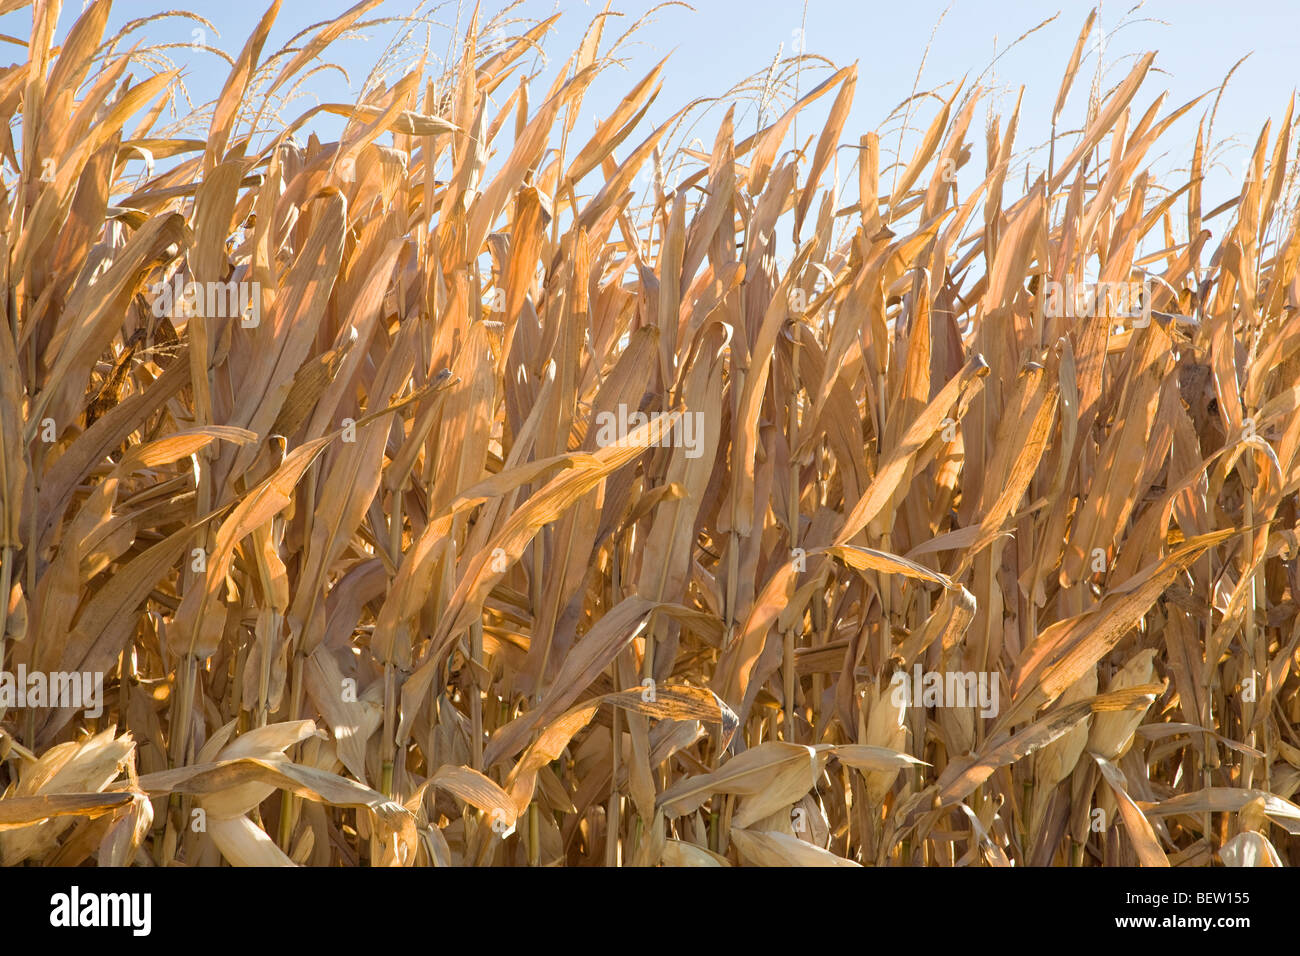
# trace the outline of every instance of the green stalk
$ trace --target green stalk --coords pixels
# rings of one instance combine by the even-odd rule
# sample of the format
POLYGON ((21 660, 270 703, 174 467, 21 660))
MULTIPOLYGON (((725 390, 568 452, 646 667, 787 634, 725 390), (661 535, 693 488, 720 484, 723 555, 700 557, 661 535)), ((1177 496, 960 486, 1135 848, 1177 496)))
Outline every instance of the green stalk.
POLYGON ((483 720, 482 689, 479 685, 478 671, 483 665, 483 625, 481 616, 472 621, 470 626, 471 652, 471 691, 470 699, 471 721, 471 768, 482 771, 483 747, 483 720))
MULTIPOLYGON (((11 586, 13 547, 6 545, 0 551, 0 671, 4 668, 9 597, 11 586)), ((5 717, 6 709, 0 704, 0 722, 5 717)))

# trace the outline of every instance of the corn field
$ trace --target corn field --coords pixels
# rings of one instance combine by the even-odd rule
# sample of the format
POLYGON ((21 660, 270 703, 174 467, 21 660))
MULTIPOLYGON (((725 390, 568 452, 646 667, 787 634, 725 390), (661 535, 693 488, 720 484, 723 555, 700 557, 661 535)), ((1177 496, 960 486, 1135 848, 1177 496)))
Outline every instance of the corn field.
POLYGON ((1212 97, 1170 107, 1153 87, 1152 53, 1108 89, 1078 74, 1094 11, 1064 63, 1043 169, 1017 163, 1019 109, 986 115, 990 91, 970 82, 910 104, 922 132, 896 162, 880 133, 846 130, 858 69, 782 60, 759 83, 805 82, 751 133, 738 128, 737 101, 713 103, 693 146, 679 133, 702 105, 687 102, 661 126, 645 121, 672 60, 639 75, 611 70, 622 38, 598 14, 547 89, 528 72, 556 19, 522 23, 467 9, 451 60, 421 56, 350 103, 282 109, 379 2, 366 0, 271 52, 275 0, 236 56, 215 102, 190 108, 163 50, 145 39, 162 13, 107 34, 111 0, 93 0, 55 49, 60 0, 0 0, 0 13, 31 9, 25 60, 0 71, 0 313, 0 862, 7 866, 1282 866, 1300 861, 1297 492, 1300 488, 1300 239, 1292 104, 1259 134, 1238 196, 1203 207, 1212 97), (1179 180, 1159 182, 1152 160, 1185 115, 1202 128, 1179 180), (627 91, 591 134, 576 119, 595 84, 627 91), (338 141, 321 141, 318 118, 340 122, 338 141), (1101 290, 1136 289, 1122 309, 1101 290))

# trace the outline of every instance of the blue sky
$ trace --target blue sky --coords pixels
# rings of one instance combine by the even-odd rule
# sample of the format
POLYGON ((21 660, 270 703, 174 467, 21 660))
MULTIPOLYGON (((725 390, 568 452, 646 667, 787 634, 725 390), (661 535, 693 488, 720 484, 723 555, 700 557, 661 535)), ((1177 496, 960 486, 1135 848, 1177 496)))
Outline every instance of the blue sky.
MULTIPOLYGON (((622 52, 630 57, 625 73, 611 71, 589 92, 579 133, 607 110, 659 59, 671 53, 663 91, 646 122, 662 119, 695 96, 720 95, 746 77, 766 69, 781 46, 787 56, 802 37, 805 50, 841 65, 858 62, 859 80, 854 110, 845 130, 846 143, 870 129, 881 129, 884 148, 896 149, 898 132, 883 136, 885 118, 912 92, 927 43, 929 48, 919 90, 934 89, 967 77, 995 87, 991 104, 1006 119, 1021 84, 1025 90, 1018 147, 1023 150, 1044 141, 1063 68, 1092 3, 1087 0, 910 0, 884 3, 871 0, 699 0, 691 10, 682 5, 661 7, 622 52), (1004 54, 987 74, 988 63, 1026 31, 1059 11, 1059 17, 1004 54)), ((1162 113, 1218 86, 1235 61, 1248 54, 1223 96, 1215 121, 1214 141, 1226 143, 1218 158, 1224 163, 1207 184, 1206 202, 1212 205, 1235 192, 1251 145, 1268 116, 1280 119, 1296 80, 1295 63, 1300 47, 1300 4, 1287 0, 1152 0, 1131 13, 1132 3, 1102 4, 1100 21, 1104 38, 1105 88, 1119 81, 1143 50, 1157 49, 1156 67, 1135 107, 1143 111, 1161 89, 1171 92, 1162 113)), ((330 49, 330 59, 349 71, 350 84, 334 73, 318 73, 308 88, 319 100, 352 100, 398 27, 379 25, 368 30, 369 39, 342 39, 330 49)), ((547 42, 552 69, 568 58, 600 4, 577 0, 523 0, 514 15, 534 18, 563 13, 547 42)), ((182 0, 176 4, 209 19, 220 35, 203 38, 235 54, 267 5, 258 0, 182 0)), ((353 0, 285 0, 268 48, 277 49, 299 29, 347 10, 353 0)), ((170 51, 198 103, 215 97, 229 69, 218 58, 184 48, 170 51)), ((1210 110, 1213 94, 1169 134, 1156 170, 1186 167, 1199 118, 1210 110)), ((1083 116, 1096 61, 1096 31, 1060 127, 1073 129, 1083 116)), ((150 42, 188 43, 197 24, 170 19, 147 26, 135 35, 150 42)), ((617 0, 612 8, 624 12, 606 28, 606 45, 653 5, 645 0, 617 0)), ((149 0, 117 0, 109 29, 171 5, 149 0)), ((439 56, 445 52, 458 11, 454 1, 437 9, 431 44, 439 56)), ((24 40, 30 32, 29 11, 0 17, 0 31, 24 40)), ((967 136, 975 148, 972 167, 983 171, 983 111, 967 136)), ((385 2, 370 16, 410 14, 416 2, 385 2)), ((720 112, 707 114, 694 132, 710 145, 720 112)), ((65 0, 61 35, 80 13, 81 0, 65 0)), ((936 108, 933 99, 920 104, 911 123, 924 125, 936 108)), ((810 68, 799 81, 805 91, 827 74, 810 68)), ((802 135, 819 129, 821 113, 813 110, 802 135)), ((752 132, 755 115, 742 109, 742 133, 752 132)), ((501 9, 499 0, 483 0, 484 15, 501 9)), ((288 111, 294 116, 313 105, 305 98, 288 111)), ((841 164, 840 180, 851 179, 849 167, 841 164)))

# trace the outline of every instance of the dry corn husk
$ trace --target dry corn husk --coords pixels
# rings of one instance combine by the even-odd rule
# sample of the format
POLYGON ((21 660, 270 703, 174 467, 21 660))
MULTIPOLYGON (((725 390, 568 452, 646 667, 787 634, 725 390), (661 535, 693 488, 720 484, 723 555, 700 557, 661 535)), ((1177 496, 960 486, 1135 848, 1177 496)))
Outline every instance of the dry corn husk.
MULTIPOLYGON (((1087 746, 1090 751, 1112 761, 1117 760, 1125 754, 1133 742, 1136 729, 1141 724, 1146 712, 1145 708, 1140 710, 1099 714, 1094 717, 1091 731, 1088 737, 1087 746)), ((1148 648, 1136 652, 1111 679, 1107 691, 1115 691, 1150 683, 1154 670, 1155 650, 1148 648)))
MULTIPOLYGON (((901 751, 905 749, 908 734, 904 719, 907 711, 905 695, 895 694, 895 688, 887 684, 880 688, 868 688, 863 694, 863 706, 866 713, 866 735, 863 741, 867 746, 885 748, 892 751, 901 751)), ((885 770, 872 770, 865 773, 867 798, 872 806, 878 806, 892 787, 898 772, 885 770)))

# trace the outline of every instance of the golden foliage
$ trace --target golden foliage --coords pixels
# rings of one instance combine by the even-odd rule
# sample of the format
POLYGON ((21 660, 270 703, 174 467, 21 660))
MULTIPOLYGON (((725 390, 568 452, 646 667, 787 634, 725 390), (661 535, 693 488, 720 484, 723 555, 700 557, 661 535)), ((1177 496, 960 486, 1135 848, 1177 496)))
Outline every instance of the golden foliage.
MULTIPOLYGON (((1295 862, 1300 772, 1296 534, 1300 455, 1297 223, 1287 173, 1292 115, 1262 133, 1239 197, 1203 213, 1199 138, 1188 181, 1158 188, 1147 159, 1179 110, 1141 105, 1151 55, 1088 110, 1089 123, 1018 198, 1010 168, 1018 114, 990 120, 983 180, 962 200, 955 173, 973 162, 965 135, 982 90, 946 100, 897 176, 884 169, 874 132, 841 149, 857 68, 838 69, 758 133, 737 142, 733 105, 707 151, 672 147, 674 123, 645 128, 664 64, 652 68, 585 143, 574 123, 591 84, 607 82, 599 17, 554 85, 540 94, 519 71, 550 20, 489 49, 476 19, 448 71, 431 82, 420 65, 348 107, 329 103, 285 124, 271 107, 374 2, 264 58, 275 3, 236 58, 202 139, 159 125, 177 76, 103 41, 110 0, 94 0, 56 53, 49 48, 58 4, 36 3, 28 60, 0 72, 4 161, 18 175, 4 192, 0 364, 0 661, 7 672, 104 674, 103 712, 0 703, 0 855, 5 863, 415 865, 1190 865, 1295 862), (1086 283, 1141 284, 1144 320, 1078 307, 1069 290, 1086 283), (897 693, 922 673, 996 692, 988 707, 897 693), (819 100, 828 118, 807 149, 788 150, 794 117, 819 100), (339 142, 292 136, 320 111, 346 118, 339 142), (834 180, 842 157, 854 155, 861 200, 841 209, 834 180), (673 185, 663 170, 699 166, 673 185)), ((1076 47, 1053 114, 1059 116, 1080 61, 1076 47)))

